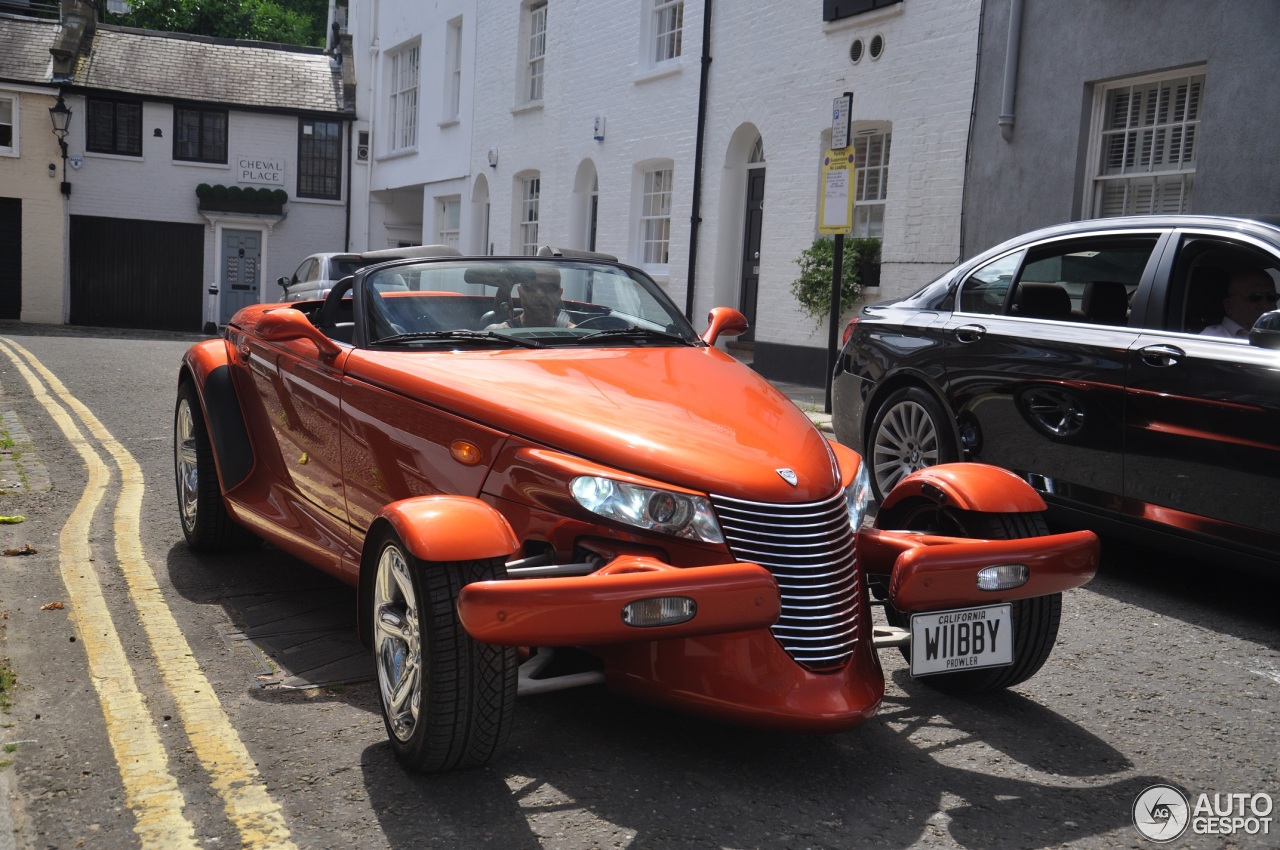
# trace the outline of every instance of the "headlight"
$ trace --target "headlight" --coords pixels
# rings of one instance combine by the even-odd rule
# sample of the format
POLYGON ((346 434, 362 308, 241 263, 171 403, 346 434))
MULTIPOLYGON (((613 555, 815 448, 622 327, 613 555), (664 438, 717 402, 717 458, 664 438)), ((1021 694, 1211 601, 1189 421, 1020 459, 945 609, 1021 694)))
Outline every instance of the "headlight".
POLYGON ((723 543, 723 537, 708 500, 702 497, 643 487, 597 476, 578 476, 571 481, 570 490, 577 502, 591 512, 635 527, 708 543, 723 543))
POLYGON ((860 530, 865 519, 871 495, 869 476, 865 461, 860 464, 854 480, 845 492, 850 524, 855 532, 860 530))

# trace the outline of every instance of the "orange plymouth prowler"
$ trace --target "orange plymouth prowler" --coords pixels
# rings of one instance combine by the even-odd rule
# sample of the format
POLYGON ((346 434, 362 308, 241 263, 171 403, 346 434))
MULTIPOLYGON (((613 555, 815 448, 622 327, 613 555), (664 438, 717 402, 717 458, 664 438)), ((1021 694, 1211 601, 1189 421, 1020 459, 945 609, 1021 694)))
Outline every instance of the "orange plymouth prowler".
POLYGON ((180 517, 187 542, 196 551, 228 550, 265 540, 357 589, 359 634, 373 653, 386 729, 397 758, 411 770, 438 771, 481 765, 497 755, 513 724, 517 695, 597 682, 632 698, 729 722, 801 732, 832 732, 852 728, 873 716, 885 690, 877 649, 900 646, 914 675, 947 692, 974 693, 1016 685, 1036 673, 1050 655, 1058 629, 1062 591, 1087 583, 1098 566, 1098 544, 1093 533, 1048 534, 1041 497, 1013 474, 990 466, 958 463, 921 469, 886 493, 872 526, 864 525, 870 492, 867 467, 855 452, 825 437, 786 396, 715 345, 748 327, 737 310, 716 307, 700 335, 646 273, 601 256, 544 248, 538 257, 434 257, 382 262, 337 283, 324 299, 241 309, 221 337, 193 345, 180 365, 175 421, 175 466, 180 517), (887 625, 873 626, 873 605, 883 605, 887 625))

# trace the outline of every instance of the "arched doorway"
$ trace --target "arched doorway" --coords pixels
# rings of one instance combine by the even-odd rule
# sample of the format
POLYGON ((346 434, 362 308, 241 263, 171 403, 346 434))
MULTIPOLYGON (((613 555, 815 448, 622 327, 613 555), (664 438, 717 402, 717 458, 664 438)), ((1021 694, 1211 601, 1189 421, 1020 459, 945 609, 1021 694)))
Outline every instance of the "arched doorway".
POLYGON ((766 172, 762 138, 758 136, 748 158, 746 173, 744 221, 739 286, 739 309, 747 319, 749 330, 737 338, 738 344, 749 344, 754 342, 754 336, 760 274, 760 254, 762 231, 766 172))

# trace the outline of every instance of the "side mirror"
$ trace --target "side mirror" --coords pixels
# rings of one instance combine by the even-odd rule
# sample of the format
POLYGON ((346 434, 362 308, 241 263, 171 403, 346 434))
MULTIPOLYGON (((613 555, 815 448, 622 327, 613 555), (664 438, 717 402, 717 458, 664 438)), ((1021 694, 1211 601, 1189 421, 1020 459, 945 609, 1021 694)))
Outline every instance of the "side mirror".
POLYGON ((1269 349, 1280 349, 1280 310, 1265 313, 1257 320, 1249 333, 1248 339, 1251 345, 1269 349))
POLYGON ((286 294, 291 281, 291 278, 287 276, 282 276, 277 279, 277 282, 280 287, 285 290, 286 294))
POLYGON ((721 306, 713 308, 708 315, 709 326, 702 336, 703 341, 709 345, 713 345, 720 336, 734 337, 743 334, 749 329, 749 325, 744 315, 736 309, 721 306))
POLYGON ((314 343, 322 357, 332 358, 342 351, 341 347, 311 323, 304 314, 294 308, 281 308, 272 310, 263 314, 256 327, 256 333, 263 340, 274 342, 283 342, 306 338, 314 343))

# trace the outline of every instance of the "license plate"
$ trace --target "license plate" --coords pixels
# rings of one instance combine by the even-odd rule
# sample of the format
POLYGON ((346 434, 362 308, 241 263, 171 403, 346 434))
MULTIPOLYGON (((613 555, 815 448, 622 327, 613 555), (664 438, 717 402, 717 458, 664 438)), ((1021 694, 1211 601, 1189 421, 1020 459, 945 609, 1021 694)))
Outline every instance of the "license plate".
POLYGON ((1013 664, 1011 605, 1007 603, 982 607, 916 614, 911 617, 911 676, 919 676, 1013 664))

